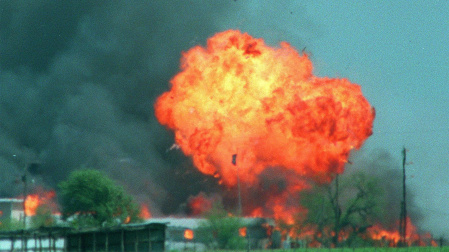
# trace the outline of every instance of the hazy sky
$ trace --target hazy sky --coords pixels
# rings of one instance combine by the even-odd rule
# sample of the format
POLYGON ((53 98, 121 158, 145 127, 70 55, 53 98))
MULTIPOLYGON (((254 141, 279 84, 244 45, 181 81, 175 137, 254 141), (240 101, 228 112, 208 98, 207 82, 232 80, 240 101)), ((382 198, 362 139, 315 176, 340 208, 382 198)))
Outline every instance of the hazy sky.
POLYGON ((390 154, 398 170, 402 167, 401 149, 408 148, 407 160, 414 163, 407 166, 407 184, 414 193, 416 206, 424 213, 421 226, 437 235, 449 236, 447 225, 449 221, 449 177, 446 173, 449 161, 449 118, 447 114, 449 101, 449 1, 278 1, 263 1, 223 0, 214 1, 0 1, 0 164, 0 196, 15 196, 22 190, 11 178, 19 178, 25 161, 38 160, 43 164, 32 174, 38 182, 53 187, 72 170, 84 166, 99 167, 121 182, 142 201, 150 203, 154 211, 173 212, 189 197, 209 187, 211 191, 218 189, 191 168, 191 163, 176 152, 166 152, 173 142, 172 135, 155 121, 152 106, 155 98, 169 88, 168 81, 178 70, 181 52, 197 44, 205 44, 206 39, 216 33, 228 29, 238 29, 255 37, 260 37, 273 47, 283 40, 309 53, 317 76, 342 77, 360 85, 365 96, 376 109, 374 131, 354 160, 370 159, 380 150, 390 154), (178 185, 187 179, 197 182, 184 189, 178 185))
POLYGON ((408 149, 407 161, 412 162, 407 168, 407 184, 415 193, 415 203, 426 212, 421 226, 432 230, 436 235, 443 234, 448 235, 449 211, 449 164, 449 45, 449 1, 287 1, 277 1, 255 2, 237 1, 237 4, 248 5, 228 20, 222 21, 222 28, 235 27, 273 43, 284 40, 301 49, 306 47, 306 51, 310 53, 315 69, 314 73, 319 76, 344 77, 360 85, 365 96, 376 109, 376 116, 373 135, 369 138, 362 149, 364 156, 379 148, 390 152, 401 168, 402 157, 400 152, 404 146, 408 149))

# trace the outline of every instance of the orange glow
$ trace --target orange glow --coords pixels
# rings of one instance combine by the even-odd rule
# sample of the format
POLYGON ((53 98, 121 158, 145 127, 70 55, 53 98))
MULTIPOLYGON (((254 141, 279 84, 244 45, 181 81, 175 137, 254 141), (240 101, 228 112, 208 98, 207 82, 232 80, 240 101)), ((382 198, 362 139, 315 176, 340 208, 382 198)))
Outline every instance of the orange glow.
POLYGON ((400 238, 400 236, 399 231, 395 230, 391 231, 385 230, 379 225, 375 225, 369 229, 369 232, 372 239, 377 240, 385 240, 391 242, 392 244, 396 244, 399 242, 400 238))
POLYGON ((345 79, 322 78, 312 75, 312 64, 307 55, 298 53, 292 46, 282 41, 279 48, 268 47, 262 39, 257 39, 233 29, 213 35, 207 42, 207 47, 196 46, 184 53, 181 62, 181 70, 171 81, 171 90, 161 95, 155 103, 155 114, 160 123, 174 131, 176 143, 186 155, 191 156, 196 167, 203 173, 217 178, 224 185, 230 187, 236 186, 238 173, 241 183, 250 188, 261 184, 260 177, 270 166, 284 170, 287 187, 274 187, 264 191, 262 196, 275 202, 276 210, 269 204, 264 204, 260 211, 256 209, 262 205, 245 205, 244 215, 259 212, 265 216, 282 216, 290 215, 289 222, 296 206, 287 204, 292 195, 305 188, 304 181, 309 178, 328 183, 336 173, 342 173, 350 151, 361 146, 367 137, 371 136, 374 117, 374 110, 362 95, 360 86, 345 79))
POLYGON ((28 216, 33 216, 36 214, 36 210, 37 208, 40 204, 40 200, 38 195, 36 194, 32 195, 27 195, 25 202, 25 214, 28 216))
POLYGON ((438 247, 438 243, 434 240, 431 240, 431 246, 434 247, 438 247))
POLYGON ((293 225, 294 223, 294 219, 293 217, 296 211, 293 209, 284 209, 286 208, 282 205, 275 205, 274 207, 273 205, 274 216, 273 216, 275 219, 282 220, 287 224, 289 225, 293 225))
POLYGON ((124 221, 124 224, 128 224, 129 223, 131 219, 130 216, 127 216, 124 221))
POLYGON ((185 229, 184 232, 184 238, 188 240, 192 240, 194 237, 194 231, 190 229, 185 229))
MULTIPOLYGON (((413 224, 410 218, 408 216, 406 219, 407 223, 406 238, 406 242, 408 246, 414 245, 421 246, 429 246, 427 245, 433 246, 437 244, 432 238, 430 234, 428 233, 421 235, 417 233, 417 228, 413 224)), ((370 237, 374 240, 376 240, 388 242, 389 246, 393 247, 397 246, 400 241, 401 237, 398 230, 386 230, 381 227, 382 226, 377 224, 368 229, 368 233, 370 237)))
POLYGON ((145 204, 141 204, 141 209, 139 217, 143 219, 147 219, 151 218, 151 213, 148 208, 145 204))
POLYGON ((188 206, 190 211, 190 215, 197 216, 206 213, 212 209, 213 202, 212 199, 207 198, 203 193, 201 193, 196 196, 190 197, 188 200, 188 206))
POLYGON ((247 228, 246 227, 243 227, 239 228, 239 235, 242 237, 246 237, 247 233, 247 228))
POLYGON ((259 217, 263 217, 263 209, 260 207, 256 207, 258 208, 255 208, 249 216, 252 217, 256 218, 259 217))
POLYGON ((26 197, 24 205, 25 207, 25 214, 28 216, 34 216, 38 207, 45 204, 49 206, 52 210, 52 213, 59 213, 56 211, 57 207, 53 200, 55 197, 55 191, 51 191, 46 192, 42 192, 35 194, 30 194, 26 197))

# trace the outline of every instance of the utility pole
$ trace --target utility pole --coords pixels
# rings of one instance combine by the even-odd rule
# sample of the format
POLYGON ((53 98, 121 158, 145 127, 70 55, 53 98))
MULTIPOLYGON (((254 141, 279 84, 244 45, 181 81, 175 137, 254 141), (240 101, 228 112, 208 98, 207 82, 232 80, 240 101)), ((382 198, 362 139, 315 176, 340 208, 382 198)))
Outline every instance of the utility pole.
POLYGON ((334 207, 335 219, 334 226, 334 234, 332 238, 332 241, 335 247, 338 247, 339 245, 340 224, 341 214, 341 209, 339 203, 339 174, 336 174, 335 181, 335 190, 334 207))
POLYGON ((403 171, 403 198, 401 203, 400 220, 399 235, 400 233, 400 246, 407 246, 406 239, 407 216, 406 203, 406 173, 405 169, 406 161, 406 148, 404 147, 402 151, 403 159, 402 165, 403 171))
POLYGON ((232 164, 235 166, 237 166, 237 177, 238 201, 238 211, 237 215, 240 217, 241 217, 242 211, 241 192, 240 179, 239 173, 239 169, 236 162, 237 154, 233 154, 232 157, 232 164))
POLYGON ((26 207, 27 189, 27 169, 28 165, 26 162, 24 169, 24 173, 22 177, 22 182, 24 183, 23 192, 23 217, 24 215, 23 222, 23 228, 26 229, 26 217, 27 219, 26 207))
MULTIPOLYGON (((26 201, 28 194, 28 170, 31 169, 37 169, 37 168, 40 164, 40 162, 39 161, 27 162, 29 161, 25 162, 24 169, 22 177, 23 187, 23 217, 24 215, 23 222, 23 226, 25 230, 26 228, 27 220, 26 205, 26 201)), ((31 180, 32 183, 34 183, 34 180, 31 180)))

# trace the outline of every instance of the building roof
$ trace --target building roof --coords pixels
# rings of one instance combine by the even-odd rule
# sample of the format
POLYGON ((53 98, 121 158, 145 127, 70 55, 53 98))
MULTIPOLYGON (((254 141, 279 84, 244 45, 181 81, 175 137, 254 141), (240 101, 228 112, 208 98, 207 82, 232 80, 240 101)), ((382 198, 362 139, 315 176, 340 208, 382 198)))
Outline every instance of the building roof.
POLYGON ((169 227, 181 227, 193 229, 197 228, 202 222, 206 221, 206 219, 200 218, 182 218, 169 217, 165 218, 151 218, 145 221, 145 223, 164 223, 169 227))
POLYGON ((8 203, 12 202, 13 203, 23 203, 24 200, 23 199, 9 198, 0 198, 0 203, 4 203, 4 202, 8 203))
MULTIPOLYGON (((203 218, 183 218, 170 217, 166 218, 152 218, 148 219, 143 223, 163 223, 167 224, 168 227, 181 227, 185 228, 194 229, 199 227, 201 223, 207 222, 207 219, 203 218)), ((270 225, 275 225, 274 220, 269 218, 257 218, 247 217, 244 217, 240 218, 243 225, 256 225, 264 223, 266 223, 270 225)))

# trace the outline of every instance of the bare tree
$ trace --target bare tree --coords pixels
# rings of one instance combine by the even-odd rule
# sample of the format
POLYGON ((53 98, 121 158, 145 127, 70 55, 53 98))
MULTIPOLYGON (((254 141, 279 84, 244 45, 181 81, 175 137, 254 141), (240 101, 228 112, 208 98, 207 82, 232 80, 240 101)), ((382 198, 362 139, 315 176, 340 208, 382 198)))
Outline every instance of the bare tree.
POLYGON ((382 191, 378 183, 375 179, 367 177, 363 172, 359 172, 346 176, 336 176, 334 180, 331 184, 317 184, 311 189, 303 193, 302 198, 302 205, 308 209, 307 217, 304 222, 306 226, 314 230, 313 239, 323 245, 331 247, 337 247, 345 245, 350 245, 358 239, 362 239, 363 235, 366 231, 374 222, 379 214, 382 203, 382 191))

